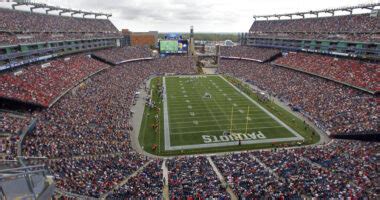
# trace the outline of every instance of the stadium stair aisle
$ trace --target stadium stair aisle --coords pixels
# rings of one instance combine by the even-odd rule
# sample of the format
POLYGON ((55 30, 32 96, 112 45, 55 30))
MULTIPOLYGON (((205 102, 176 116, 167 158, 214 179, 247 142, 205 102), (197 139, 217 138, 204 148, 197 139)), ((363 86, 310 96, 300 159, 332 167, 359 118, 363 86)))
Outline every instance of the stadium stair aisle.
POLYGON ((236 200, 238 199, 236 195, 226 182, 223 176, 212 160, 210 156, 207 156, 207 159, 212 167, 212 168, 216 174, 219 180, 223 185, 227 187, 226 190, 229 193, 232 200, 236 200))
POLYGON ((169 178, 168 173, 168 169, 166 165, 166 160, 164 160, 162 164, 163 176, 164 181, 163 192, 163 198, 164 200, 166 199, 168 200, 169 198, 169 189, 168 182, 169 178))
POLYGON ((150 160, 143 165, 143 166, 138 169, 133 173, 118 184, 109 191, 101 196, 99 199, 104 200, 114 191, 118 189, 120 187, 128 182, 129 180, 130 179, 135 176, 139 173, 147 166, 152 162, 154 161, 152 160, 150 160))
POLYGON ((266 169, 273 175, 278 179, 280 179, 279 175, 275 172, 271 168, 267 166, 260 160, 253 155, 250 155, 251 157, 252 158, 263 167, 266 169))

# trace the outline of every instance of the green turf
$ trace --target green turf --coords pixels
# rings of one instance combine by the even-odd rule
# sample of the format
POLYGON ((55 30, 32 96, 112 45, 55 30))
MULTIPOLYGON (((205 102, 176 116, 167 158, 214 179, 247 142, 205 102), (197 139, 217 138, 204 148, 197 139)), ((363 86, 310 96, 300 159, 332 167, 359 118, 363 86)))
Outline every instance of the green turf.
POLYGON ((174 146, 196 144, 203 144, 202 135, 217 136, 222 135, 224 131, 229 131, 235 133, 250 133, 260 131, 268 138, 277 138, 292 137, 294 135, 270 117, 263 111, 232 87, 224 80, 218 76, 195 76, 191 78, 185 77, 166 77, 166 83, 168 100, 169 116, 170 134, 171 144, 174 146), (211 94, 211 98, 204 98, 205 93, 211 94), (189 114, 194 112, 194 116, 189 114))
MULTIPOLYGON (((232 131, 240 133, 261 131, 268 138, 280 138, 293 137, 293 134, 279 124, 246 98, 239 93, 225 81, 217 76, 207 76, 207 78, 188 78, 166 77, 167 94, 169 110, 170 138, 172 146, 195 144, 203 144, 202 135, 213 135, 217 136, 222 135, 224 130, 231 130, 231 117, 232 119, 232 131), (206 92, 211 94, 211 98, 202 98, 206 92), (246 123, 248 106, 250 111, 248 116, 251 120, 246 123), (194 116, 190 116, 190 112, 194 112, 194 116)), ((155 78, 150 82, 153 89, 153 99, 159 109, 150 109, 146 107, 140 133, 139 139, 140 143, 147 152, 160 155, 168 155, 187 154, 215 152, 277 147, 282 146, 296 145, 296 142, 282 142, 266 144, 254 144, 237 146, 206 148, 180 151, 164 151, 163 115, 162 102, 158 92, 162 82, 162 78, 155 78), (151 127, 158 119, 160 127, 155 130, 151 127), (155 151, 151 147, 155 144, 159 146, 155 151), (157 113, 159 117, 156 120, 157 113)), ((318 135, 312 134, 313 130, 293 115, 272 102, 260 103, 260 104, 305 138, 304 144, 316 143, 319 139, 318 135)), ((253 93, 244 85, 232 77, 227 77, 227 79, 247 94, 254 100, 258 101, 257 96, 253 93)))

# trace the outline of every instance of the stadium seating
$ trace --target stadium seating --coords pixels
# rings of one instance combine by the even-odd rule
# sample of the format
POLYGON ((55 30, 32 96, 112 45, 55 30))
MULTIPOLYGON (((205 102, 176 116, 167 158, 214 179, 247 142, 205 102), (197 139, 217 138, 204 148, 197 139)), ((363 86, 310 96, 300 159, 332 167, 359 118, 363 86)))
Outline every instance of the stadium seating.
POLYGON ((129 176, 140 167, 142 166, 145 161, 140 155, 132 152, 120 155, 108 155, 92 156, 81 158, 67 158, 52 160, 48 161, 49 170, 55 174, 56 187, 61 188, 68 192, 95 197, 100 197, 100 195, 108 191, 125 177, 129 176))
POLYGON ((316 54, 298 53, 290 53, 276 60, 275 59, 275 64, 291 67, 296 69, 315 74, 352 85, 359 87, 364 88, 371 91, 380 91, 380 70, 380 64, 372 63, 350 59, 340 58, 336 58, 329 56, 325 56, 316 54))
POLYGON ((269 197, 280 198, 284 192, 289 192, 288 198, 299 197, 290 193, 290 188, 283 182, 273 175, 271 173, 268 169, 260 165, 252 156, 252 154, 246 153, 238 153, 224 156, 213 156, 212 158, 216 165, 223 175, 227 180, 230 186, 234 189, 234 193, 238 196, 239 199, 258 199, 262 197, 269 198, 269 197))
POLYGON ((258 37, 284 38, 297 39, 313 39, 336 40, 359 41, 367 41, 379 42, 380 38, 378 34, 380 30, 378 23, 378 18, 369 16, 369 14, 362 14, 358 15, 350 15, 326 17, 298 19, 274 20, 258 20, 253 23, 249 31, 251 36, 258 37))
POLYGON ((61 40, 82 39, 99 38, 120 36, 120 35, 116 27, 107 19, 100 19, 78 18, 53 15, 49 15, 38 13, 34 13, 1 8, 0 11, 0 18, 2 19, 0 23, 0 29, 3 31, 0 35, 0 45, 6 45, 41 42, 54 41, 61 40))
POLYGON ((190 157, 188 158, 180 158, 168 160, 167 164, 169 172, 169 188, 170 198, 175 199, 186 199, 190 198, 195 199, 203 198, 208 199, 227 199, 228 195, 225 189, 221 185, 215 173, 205 157, 190 157))
POLYGON ((0 97, 31 103, 47 107, 59 96, 68 89, 77 84, 81 80, 94 73, 109 66, 105 64, 92 59, 85 55, 76 55, 69 57, 54 60, 50 62, 42 64, 36 64, 13 72, 3 73, 0 76, 0 82, 2 82, 0 89, 0 97))
POLYGON ((0 159, 11 160, 15 160, 17 155, 18 145, 17 147, 19 140, 20 142, 20 136, 21 132, 25 127, 29 125, 31 118, 28 116, 16 116, 13 114, 5 112, 0 112, 0 133, 2 134, 6 134, 5 136, 1 135, 0 140, 0 159))
MULTIPOLYGON (((231 199, 230 193, 241 199, 377 199, 376 193, 379 186, 378 167, 380 143, 349 140, 323 139, 320 144, 302 147, 204 155, 158 158, 146 157, 135 150, 131 140, 133 128, 130 120, 134 113, 130 107, 135 104, 135 94, 150 77, 167 74, 196 74, 195 58, 186 56, 169 56, 162 58, 153 58, 148 47, 115 47, 92 52, 94 59, 85 54, 78 54, 55 59, 44 63, 21 67, 0 73, 0 98, 25 103, 28 108, 38 105, 40 109, 26 109, 29 114, 20 118, 0 110, 0 159, 15 161, 20 158, 28 165, 44 164, 54 177, 55 185, 62 195, 56 199, 81 199, 100 198, 109 193, 108 199, 162 199, 168 195, 170 199, 231 199), (17 157, 21 130, 30 123, 32 118, 37 118, 36 126, 22 141, 22 154, 25 158, 17 157), (164 159, 168 171, 162 169, 164 159), (152 58, 148 60, 132 61, 141 58, 152 58), (102 61, 116 65, 112 67, 102 61), (226 186, 219 179, 224 178, 226 186)), ((379 64, 356 60, 304 53, 290 53, 278 59, 281 50, 253 47, 237 46, 220 48, 222 58, 218 70, 220 74, 234 76, 250 83, 298 111, 330 136, 365 135, 379 135, 380 129, 379 124, 379 96, 345 85, 346 84, 373 91, 379 91, 379 64), (255 62, 250 60, 268 62, 276 58, 272 64, 255 62)), ((66 17, 5 9, 0 9, 0 46, 18 44, 65 40, 120 37, 117 29, 109 20, 66 17)), ((361 41, 380 42, 380 29, 378 20, 366 14, 357 15, 285 20, 254 21, 249 34, 256 37, 361 41)))
POLYGON ((281 53, 278 49, 257 48, 256 47, 238 46, 221 46, 220 49, 221 56, 233 58, 252 59, 254 59, 260 61, 266 61, 271 58, 281 53))
POLYGON ((15 134, 19 134, 25 126, 27 126, 31 119, 27 116, 21 116, 23 117, 16 116, 10 113, 4 112, 0 112, 0 133, 6 133, 15 134))
POLYGON ((262 64, 250 61, 221 60, 220 73, 232 75, 243 79, 277 97, 283 101, 289 103, 292 107, 300 110, 304 115, 312 120, 321 128, 331 135, 344 134, 357 134, 380 133, 380 130, 376 122, 378 106, 376 102, 378 101, 375 96, 331 81, 286 68, 273 66, 266 64, 262 64))
POLYGON ((162 160, 155 160, 145 167, 143 171, 136 176, 132 177, 127 183, 119 188, 109 196, 108 195, 107 199, 112 200, 122 200, 137 197, 145 199, 161 199, 162 197, 163 182, 162 169, 161 170, 162 164, 162 160))

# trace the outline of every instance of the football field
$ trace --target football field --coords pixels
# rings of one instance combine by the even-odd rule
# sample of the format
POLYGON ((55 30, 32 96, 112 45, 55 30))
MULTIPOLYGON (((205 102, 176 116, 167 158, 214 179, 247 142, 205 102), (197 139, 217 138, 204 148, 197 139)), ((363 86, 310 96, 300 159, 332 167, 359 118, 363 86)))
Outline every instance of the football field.
POLYGON ((302 141, 304 138, 251 98, 221 76, 212 75, 210 76, 171 76, 163 77, 163 118, 165 150, 176 150, 193 149, 239 145, 295 141, 302 141))

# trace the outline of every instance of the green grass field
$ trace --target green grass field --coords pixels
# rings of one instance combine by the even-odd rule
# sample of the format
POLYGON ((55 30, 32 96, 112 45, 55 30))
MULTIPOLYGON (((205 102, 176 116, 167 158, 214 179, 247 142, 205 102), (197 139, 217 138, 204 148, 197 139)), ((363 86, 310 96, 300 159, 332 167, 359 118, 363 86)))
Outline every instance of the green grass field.
POLYGON ((146 107, 144 114, 144 119, 141 126, 139 141, 147 152, 160 155, 170 155, 214 152, 276 147, 281 144, 293 145, 314 143, 320 139, 316 135, 311 136, 312 130, 299 119, 281 108, 277 107, 273 102, 260 102, 256 96, 243 88, 238 89, 239 84, 231 84, 235 80, 230 81, 220 76, 170 76, 157 78, 151 81, 151 86, 153 90, 153 99, 159 109, 153 109, 146 107), (158 148, 154 150, 149 147, 156 144, 158 148), (166 88, 162 94, 158 91, 166 88), (158 127, 154 128, 152 124, 158 124, 158 127))

